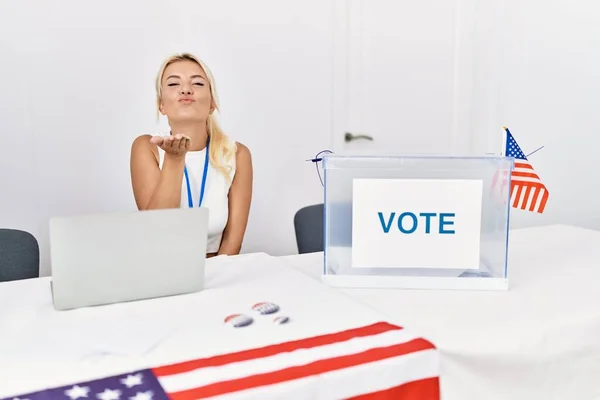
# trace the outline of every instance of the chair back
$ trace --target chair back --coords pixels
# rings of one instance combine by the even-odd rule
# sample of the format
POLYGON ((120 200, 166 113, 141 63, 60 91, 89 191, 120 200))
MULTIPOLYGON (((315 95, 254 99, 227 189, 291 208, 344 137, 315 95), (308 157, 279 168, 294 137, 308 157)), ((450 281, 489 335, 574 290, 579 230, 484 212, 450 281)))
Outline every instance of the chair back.
POLYGON ((31 234, 24 231, 13 229, 0 229, 0 282, 34 278, 39 277, 39 246, 35 237, 31 234))
POLYGON ((294 224, 297 246, 300 254, 324 251, 324 204, 317 204, 315 205, 307 206, 297 211, 294 217, 294 224))

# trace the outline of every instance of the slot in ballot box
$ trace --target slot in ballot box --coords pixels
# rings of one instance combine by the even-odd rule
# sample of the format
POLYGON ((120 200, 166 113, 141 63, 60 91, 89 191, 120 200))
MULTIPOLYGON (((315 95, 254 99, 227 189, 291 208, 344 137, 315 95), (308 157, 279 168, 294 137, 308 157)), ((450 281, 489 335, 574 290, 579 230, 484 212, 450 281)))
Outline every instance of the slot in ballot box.
POLYGON ((514 167, 514 158, 497 156, 471 157, 424 156, 349 156, 330 154, 323 157, 324 183, 324 266, 323 281, 332 286, 345 287, 384 288, 508 290, 508 269, 507 262, 510 204, 511 173, 514 167))

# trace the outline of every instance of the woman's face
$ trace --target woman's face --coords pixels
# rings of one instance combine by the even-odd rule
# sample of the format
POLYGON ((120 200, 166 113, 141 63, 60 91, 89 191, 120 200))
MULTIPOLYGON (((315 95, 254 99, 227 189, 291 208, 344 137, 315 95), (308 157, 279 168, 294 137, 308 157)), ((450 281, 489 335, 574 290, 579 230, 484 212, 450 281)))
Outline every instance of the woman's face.
POLYGON ((201 67, 194 62, 185 60, 172 63, 165 70, 163 75, 161 84, 162 88, 162 97, 160 107, 160 112, 168 117, 170 121, 179 122, 186 122, 195 121, 200 122, 205 121, 213 109, 210 89, 208 80, 205 73, 201 67))

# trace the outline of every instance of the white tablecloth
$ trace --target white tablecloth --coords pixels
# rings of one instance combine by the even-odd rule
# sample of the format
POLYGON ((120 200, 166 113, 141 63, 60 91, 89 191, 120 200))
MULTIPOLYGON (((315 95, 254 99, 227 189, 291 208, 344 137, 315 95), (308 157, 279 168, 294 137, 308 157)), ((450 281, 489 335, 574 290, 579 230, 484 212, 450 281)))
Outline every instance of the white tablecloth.
MULTIPOLYGON (((27 394, 40 390, 67 385, 73 395, 89 389, 87 398, 97 400, 96 395, 104 392, 103 400, 125 400, 126 383, 150 379, 146 372, 138 374, 131 372, 196 359, 205 359, 186 373, 188 364, 180 365, 176 375, 170 375, 169 368, 158 369, 162 384, 169 393, 178 393, 192 386, 203 388, 203 393, 228 393, 210 399, 320 399, 347 398, 361 394, 406 387, 406 383, 427 381, 429 390, 436 385, 439 372, 438 354, 429 342, 413 335, 407 329, 397 329, 385 323, 379 313, 329 289, 288 266, 279 259, 262 253, 233 257, 218 257, 207 261, 207 289, 199 293, 59 312, 54 310, 51 303, 49 278, 0 283, 0 398, 27 394), (252 315, 255 323, 247 327, 235 328, 223 323, 226 316, 237 313, 252 315), (263 301, 276 303, 282 309, 273 315, 258 315, 252 312, 251 305, 263 301), (263 348, 254 355, 233 353, 280 343, 272 354, 263 348), (215 360, 207 358, 228 353, 226 365, 216 367, 215 360), (81 382, 117 375, 124 374, 121 378, 86 384, 81 382), (290 323, 282 325, 273 324, 273 318, 288 315, 290 323), (321 338, 301 342, 303 346, 290 342, 315 337, 321 338), (322 339, 324 334, 334 334, 333 339, 322 339), (243 389, 228 392, 235 385, 243 389)), ((145 390, 137 400, 148 399, 145 390)), ((64 398, 66 388, 61 388, 58 393, 64 398)), ((42 397, 27 395, 28 400, 35 400, 42 397)))
MULTIPOLYGON (((566 226, 549 226, 510 231, 509 268, 510 291, 501 292, 350 289, 337 289, 386 316, 395 323, 404 326, 433 341, 440 351, 442 363, 441 391, 443 400, 521 400, 543 399, 570 400, 600 399, 600 232, 566 226)), ((323 269, 323 253, 284 257, 287 262, 315 279, 319 279, 323 269)))

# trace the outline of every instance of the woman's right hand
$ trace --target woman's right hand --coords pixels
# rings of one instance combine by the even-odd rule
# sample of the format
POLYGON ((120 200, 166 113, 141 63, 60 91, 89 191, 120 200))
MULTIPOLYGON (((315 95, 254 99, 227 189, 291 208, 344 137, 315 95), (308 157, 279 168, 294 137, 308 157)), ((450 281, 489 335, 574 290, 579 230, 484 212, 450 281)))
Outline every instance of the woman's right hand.
POLYGON ((175 134, 177 135, 161 136, 155 136, 150 139, 150 142, 156 145, 166 152, 166 154, 175 157, 184 157, 187 152, 190 148, 191 144, 191 139, 188 137, 181 134, 175 134))

